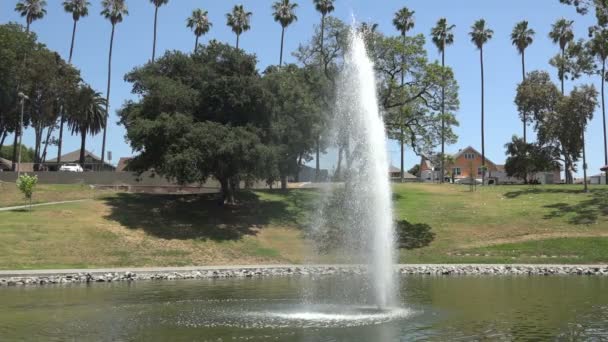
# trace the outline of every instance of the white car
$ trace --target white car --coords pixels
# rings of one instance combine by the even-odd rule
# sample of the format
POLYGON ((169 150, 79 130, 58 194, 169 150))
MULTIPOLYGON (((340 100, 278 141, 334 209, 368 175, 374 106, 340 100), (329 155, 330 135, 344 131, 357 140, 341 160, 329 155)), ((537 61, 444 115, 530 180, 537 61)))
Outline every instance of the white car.
POLYGON ((65 164, 60 167, 59 171, 66 172, 84 172, 83 168, 80 165, 76 163, 68 163, 66 164, 65 164))

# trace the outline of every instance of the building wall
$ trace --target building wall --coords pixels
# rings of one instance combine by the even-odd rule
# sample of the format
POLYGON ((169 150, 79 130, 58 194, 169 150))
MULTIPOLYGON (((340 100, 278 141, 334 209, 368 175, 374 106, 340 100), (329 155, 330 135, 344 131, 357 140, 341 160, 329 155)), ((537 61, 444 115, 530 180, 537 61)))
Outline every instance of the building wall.
MULTIPOLYGON (((453 174, 455 179, 472 178, 481 178, 482 174, 478 174, 478 170, 482 165, 482 160, 481 155, 477 153, 472 150, 464 150, 456 160, 455 160, 453 165, 449 165, 449 169, 446 169, 446 173, 449 172, 453 172, 454 168, 460 168, 460 175, 453 174), (475 153, 475 159, 467 159, 465 155, 469 153, 475 153), (471 176, 471 169, 473 173, 471 176)), ((495 164, 490 161, 486 157, 486 166, 488 169, 485 176, 489 177, 493 176, 493 173, 497 172, 497 168, 495 164)))

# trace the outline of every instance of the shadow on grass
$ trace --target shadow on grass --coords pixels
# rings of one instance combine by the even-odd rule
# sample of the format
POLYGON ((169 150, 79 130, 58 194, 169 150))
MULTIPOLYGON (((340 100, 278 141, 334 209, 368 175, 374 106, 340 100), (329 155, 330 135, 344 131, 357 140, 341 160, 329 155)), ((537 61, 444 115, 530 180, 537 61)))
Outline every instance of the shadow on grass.
POLYGON ((296 210, 289 210, 301 199, 290 191, 286 192, 268 191, 279 196, 276 200, 261 200, 258 194, 251 192, 238 192, 237 197, 238 204, 231 206, 219 206, 217 194, 177 195, 134 194, 122 193, 106 198, 105 201, 112 211, 106 218, 117 222, 130 229, 143 229, 146 233, 162 239, 195 239, 221 241, 237 240, 246 235, 256 235, 258 230, 271 223, 288 225, 298 222, 300 213, 296 210))
POLYGON ((553 188, 549 189, 541 188, 531 188, 524 190, 505 193, 505 197, 510 198, 516 198, 523 195, 534 194, 538 195, 543 194, 580 194, 586 197, 581 201, 573 204, 563 202, 546 205, 544 207, 552 210, 549 214, 545 215, 544 219, 550 219, 571 216, 568 220, 569 223, 579 225, 594 224, 601 216, 608 217, 608 188, 601 188, 591 189, 587 195, 582 189, 565 189, 553 188))

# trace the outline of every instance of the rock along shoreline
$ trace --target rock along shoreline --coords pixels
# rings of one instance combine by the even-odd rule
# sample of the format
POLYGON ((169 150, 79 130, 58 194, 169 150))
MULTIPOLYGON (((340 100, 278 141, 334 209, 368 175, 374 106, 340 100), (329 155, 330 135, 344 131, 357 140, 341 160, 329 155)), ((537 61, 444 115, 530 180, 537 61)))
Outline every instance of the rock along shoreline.
MULTIPOLYGON (((19 286, 36 286, 58 284, 100 283, 162 280, 207 279, 250 278, 296 276, 356 275, 365 273, 365 267, 354 265, 298 265, 276 266, 265 266, 191 267, 169 268, 114 269, 15 271, 0 271, 0 287, 19 286)), ((593 276, 608 276, 608 265, 491 265, 479 264, 443 265, 405 265, 395 265, 395 271, 403 275, 444 276, 593 276)))

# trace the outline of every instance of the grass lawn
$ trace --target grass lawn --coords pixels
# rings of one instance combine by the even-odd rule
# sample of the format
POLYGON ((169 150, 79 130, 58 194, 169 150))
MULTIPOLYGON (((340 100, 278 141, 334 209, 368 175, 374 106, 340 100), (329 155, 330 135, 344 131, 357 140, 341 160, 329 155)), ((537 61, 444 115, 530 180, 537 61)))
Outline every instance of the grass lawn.
MULTIPOLYGON (((38 187, 37 202, 93 197, 92 201, 36 208, 31 212, 22 211, 0 212, 0 269, 87 268, 106 267, 172 266, 269 263, 330 262, 332 258, 312 255, 310 245, 304 238, 304 232, 318 194, 315 190, 263 191, 239 193, 239 206, 220 207, 214 195, 153 195, 114 193, 101 194, 77 185, 61 186, 45 186, 38 187)), ((400 261, 410 263, 584 263, 608 262, 608 187, 593 187, 590 194, 581 193, 580 186, 518 186, 480 187, 473 193, 465 186, 422 184, 400 184, 394 186, 394 205, 396 218, 415 224, 428 224, 436 234, 435 240, 427 247, 410 251, 401 250, 400 261)), ((0 193, 0 205, 19 204, 20 198, 15 189, 5 192, 6 182, 0 193)))
MULTIPOLYGON (((32 202, 37 203, 74 200, 92 198, 100 194, 100 192, 90 188, 88 185, 79 184, 59 185, 52 185, 40 184, 36 186, 32 202)), ((0 207, 6 207, 24 205, 25 201, 23 196, 14 183, 6 183, 0 182, 0 207)))

